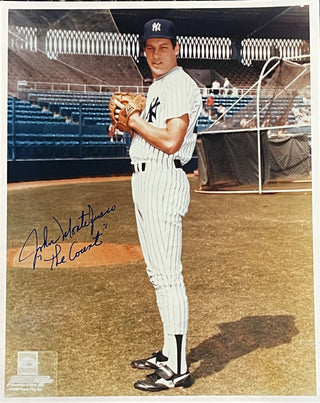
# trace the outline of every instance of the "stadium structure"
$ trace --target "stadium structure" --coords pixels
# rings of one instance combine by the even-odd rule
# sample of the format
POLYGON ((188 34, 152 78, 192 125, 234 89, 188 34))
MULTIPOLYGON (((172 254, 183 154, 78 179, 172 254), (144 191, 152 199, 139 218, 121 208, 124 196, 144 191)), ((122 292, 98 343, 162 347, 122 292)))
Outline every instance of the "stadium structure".
POLYGON ((194 79, 202 91, 203 109, 195 128, 198 134, 197 145, 192 159, 184 170, 199 173, 199 192, 234 190, 259 191, 275 183, 282 189, 300 187, 311 181, 311 133, 309 6, 240 8, 177 9, 142 9, 137 7, 128 9, 10 9, 8 15, 8 98, 7 102, 8 148, 8 182, 64 178, 119 175, 130 173, 129 147, 131 138, 124 132, 114 139, 109 136, 110 121, 108 103, 113 91, 146 92, 152 80, 141 45, 141 29, 147 20, 155 17, 172 19, 178 29, 180 46, 179 63, 194 79), (210 111, 206 106, 207 98, 213 92, 214 104, 210 111), (219 81, 220 89, 214 91, 212 84, 214 80, 219 81), (226 76, 231 84, 229 88, 223 87, 226 76), (219 104, 225 108, 222 112, 218 109, 219 104))

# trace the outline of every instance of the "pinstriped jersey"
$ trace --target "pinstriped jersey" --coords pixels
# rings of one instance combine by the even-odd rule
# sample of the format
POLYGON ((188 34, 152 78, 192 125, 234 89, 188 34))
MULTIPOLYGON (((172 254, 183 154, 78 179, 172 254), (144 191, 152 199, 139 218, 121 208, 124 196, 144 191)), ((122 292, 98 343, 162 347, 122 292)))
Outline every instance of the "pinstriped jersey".
POLYGON ((145 110, 142 112, 141 117, 154 126, 165 129, 167 120, 187 114, 189 115, 189 123, 183 143, 180 149, 172 156, 156 148, 143 139, 139 134, 135 133, 130 148, 130 155, 132 163, 146 162, 153 160, 161 160, 171 158, 176 159, 180 159, 183 165, 187 163, 191 158, 194 150, 196 139, 196 134, 194 130, 196 123, 202 108, 202 98, 199 89, 194 81, 181 67, 177 66, 165 75, 156 79, 149 88, 145 110))

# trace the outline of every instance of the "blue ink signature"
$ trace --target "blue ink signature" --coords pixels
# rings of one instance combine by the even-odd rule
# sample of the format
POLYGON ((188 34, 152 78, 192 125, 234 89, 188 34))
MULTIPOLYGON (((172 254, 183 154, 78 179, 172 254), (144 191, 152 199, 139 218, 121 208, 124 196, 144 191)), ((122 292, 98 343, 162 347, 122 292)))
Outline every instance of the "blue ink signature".
MULTIPOLYGON (((33 257, 32 268, 35 269, 38 261, 42 261, 49 262, 51 271, 52 269, 69 261, 73 261, 81 256, 93 248, 100 246, 102 242, 101 238, 103 234, 100 230, 95 228, 97 221, 116 210, 116 206, 109 207, 105 210, 100 212, 99 214, 95 214, 91 205, 88 205, 88 211, 83 210, 75 223, 72 218, 69 216, 67 229, 65 229, 57 218, 52 216, 53 219, 58 226, 58 234, 52 235, 49 236, 49 230, 47 225, 43 226, 42 238, 40 242, 39 241, 38 231, 33 227, 23 244, 20 250, 18 259, 20 263, 32 257, 33 257), (62 248, 61 243, 68 239, 72 239, 83 229, 90 229, 91 242, 79 250, 76 250, 76 241, 72 242, 67 255, 61 254, 62 248), (43 253, 49 247, 49 252, 53 251, 50 258, 44 258, 43 253), (28 254, 26 251, 26 247, 32 245, 32 252, 28 254)), ((108 225, 105 222, 101 224, 107 229, 108 225)))
POLYGON ((97 220, 102 218, 106 215, 111 213, 117 209, 115 205, 106 209, 105 211, 101 211, 98 215, 95 215, 92 206, 88 204, 88 211, 86 212, 82 211, 82 212, 78 218, 80 223, 73 225, 72 218, 69 218, 68 229, 65 231, 57 218, 52 217, 56 222, 61 230, 62 240, 63 241, 68 238, 72 239, 74 235, 76 235, 81 229, 89 227, 91 235, 95 234, 94 233, 94 225, 97 220))
POLYGON ((59 243, 55 244, 54 251, 53 255, 48 259, 41 259, 47 262, 51 262, 50 270, 53 270, 53 268, 58 266, 69 261, 73 261, 94 247, 99 246, 103 243, 100 238, 103 234, 98 230, 96 234, 93 238, 93 242, 90 243, 78 251, 73 251, 75 243, 77 242, 73 241, 69 249, 68 257, 65 255, 61 255, 62 246, 59 243))

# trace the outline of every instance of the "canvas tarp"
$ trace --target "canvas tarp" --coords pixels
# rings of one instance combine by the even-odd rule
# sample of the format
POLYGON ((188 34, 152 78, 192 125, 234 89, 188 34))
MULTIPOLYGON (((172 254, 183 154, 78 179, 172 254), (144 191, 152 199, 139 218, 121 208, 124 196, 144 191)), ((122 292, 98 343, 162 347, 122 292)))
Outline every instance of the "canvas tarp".
MULTIPOLYGON (((198 136, 197 143, 198 166, 200 183, 203 188, 215 188, 259 183, 259 173, 257 147, 257 131, 237 131, 235 132, 222 132, 204 133, 198 136)), ((310 153, 307 136, 303 135, 288 136, 281 139, 269 139, 265 131, 260 132, 261 166, 261 179, 263 184, 272 179, 291 177, 304 177, 309 175, 310 167, 310 153)))

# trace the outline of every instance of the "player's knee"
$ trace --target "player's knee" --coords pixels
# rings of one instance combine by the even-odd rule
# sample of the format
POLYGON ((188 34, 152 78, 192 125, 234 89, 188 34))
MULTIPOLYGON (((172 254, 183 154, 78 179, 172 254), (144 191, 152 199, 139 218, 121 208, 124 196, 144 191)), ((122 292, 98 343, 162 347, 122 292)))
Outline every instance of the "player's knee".
POLYGON ((167 290, 171 288, 180 287, 184 287, 184 282, 183 277, 181 272, 177 272, 171 274, 163 273, 149 274, 149 278, 151 282, 156 290, 161 290, 159 289, 167 290))

